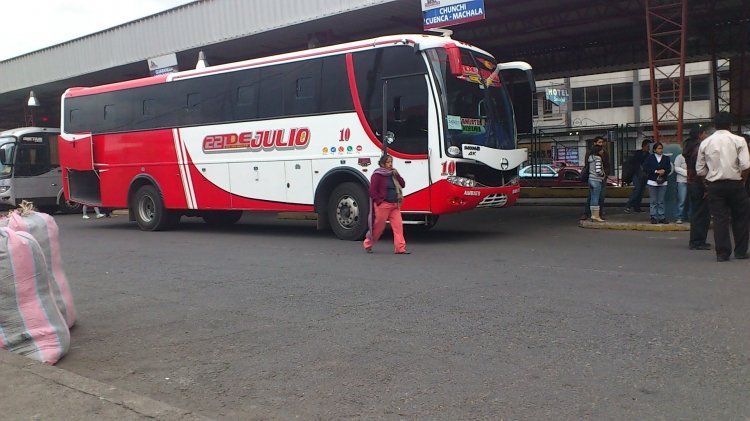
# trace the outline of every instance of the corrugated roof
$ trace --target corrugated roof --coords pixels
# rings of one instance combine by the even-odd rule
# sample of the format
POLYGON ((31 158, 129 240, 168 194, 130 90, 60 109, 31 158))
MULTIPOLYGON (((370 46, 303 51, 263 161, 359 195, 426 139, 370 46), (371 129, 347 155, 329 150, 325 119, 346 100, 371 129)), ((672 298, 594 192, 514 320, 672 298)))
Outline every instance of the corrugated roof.
POLYGON ((154 57, 257 34, 326 17, 364 8, 390 3, 395 0, 212 0, 201 0, 80 38, 4 61, 0 62, 0 94, 15 90, 138 62, 154 57))

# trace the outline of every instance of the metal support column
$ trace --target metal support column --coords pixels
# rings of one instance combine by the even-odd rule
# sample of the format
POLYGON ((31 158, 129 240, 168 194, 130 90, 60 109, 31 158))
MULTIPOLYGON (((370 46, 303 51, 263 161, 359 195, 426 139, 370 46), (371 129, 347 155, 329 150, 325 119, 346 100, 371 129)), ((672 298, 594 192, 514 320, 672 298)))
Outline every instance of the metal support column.
POLYGON ((647 31, 651 94, 652 120, 654 137, 656 141, 668 141, 663 136, 663 129, 666 122, 676 123, 677 127, 675 137, 668 139, 680 142, 682 137, 683 123, 683 109, 685 88, 685 58, 687 27, 687 0, 646 0, 647 31))

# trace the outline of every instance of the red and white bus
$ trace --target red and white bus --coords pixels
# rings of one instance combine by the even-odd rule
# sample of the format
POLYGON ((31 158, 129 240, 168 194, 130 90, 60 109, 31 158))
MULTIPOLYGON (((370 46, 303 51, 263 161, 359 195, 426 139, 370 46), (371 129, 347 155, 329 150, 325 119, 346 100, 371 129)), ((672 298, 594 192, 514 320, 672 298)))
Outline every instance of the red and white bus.
POLYGON ((320 227, 330 226, 340 239, 361 239, 367 230, 369 179, 384 149, 394 157, 394 165, 406 180, 402 209, 407 223, 434 224, 438 215, 485 207, 510 207, 519 196, 518 166, 527 159, 526 149, 516 149, 516 119, 530 126, 533 83, 530 65, 520 62, 498 64, 488 52, 446 37, 423 35, 396 35, 93 87, 68 89, 62 96, 62 123, 59 148, 66 197, 72 201, 111 208, 126 208, 142 230, 162 230, 174 227, 182 216, 201 216, 208 224, 233 224, 244 211, 317 212, 320 227), (523 75, 513 87, 520 102, 512 106, 510 72, 523 75))

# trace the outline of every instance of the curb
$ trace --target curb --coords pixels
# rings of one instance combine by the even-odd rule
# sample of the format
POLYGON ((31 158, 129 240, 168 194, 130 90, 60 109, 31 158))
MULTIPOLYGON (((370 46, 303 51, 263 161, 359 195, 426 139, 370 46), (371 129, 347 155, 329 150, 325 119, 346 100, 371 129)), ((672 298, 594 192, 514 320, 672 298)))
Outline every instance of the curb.
POLYGON ((658 231, 662 232, 671 231, 690 231, 690 224, 677 224, 673 223, 665 224, 638 223, 616 222, 604 221, 606 222, 583 221, 579 221, 579 227, 589 229, 629 230, 640 231, 658 231))
MULTIPOLYGON (((48 394, 40 405, 29 407, 23 403, 22 397, 29 398, 30 391, 25 389, 10 389, 19 394, 18 399, 6 394, 2 399, 10 399, 33 413, 33 419, 68 419, 85 418, 82 413, 88 404, 90 410, 104 411, 101 415, 116 413, 122 414, 132 413, 144 418, 174 421, 210 421, 209 418, 130 392, 73 373, 56 367, 47 365, 27 357, 16 354, 6 350, 0 350, 0 378, 3 382, 30 385, 48 394), (66 397, 77 396, 83 399, 82 406, 75 411, 83 411, 77 415, 61 412, 61 404, 54 399, 66 399, 66 397)), ((34 403, 38 398, 32 396, 34 403)))

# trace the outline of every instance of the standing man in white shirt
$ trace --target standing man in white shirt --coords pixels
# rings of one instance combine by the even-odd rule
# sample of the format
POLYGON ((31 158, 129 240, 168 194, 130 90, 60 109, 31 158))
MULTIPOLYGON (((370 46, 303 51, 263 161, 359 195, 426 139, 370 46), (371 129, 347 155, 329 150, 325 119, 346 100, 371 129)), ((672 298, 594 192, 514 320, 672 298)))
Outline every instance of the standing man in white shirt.
POLYGON ((732 250, 729 228, 730 220, 735 244, 734 251, 735 259, 748 259, 748 242, 750 238, 750 201, 744 189, 743 178, 750 166, 750 153, 745 139, 730 132, 732 117, 728 112, 720 112, 715 116, 714 121, 717 130, 700 144, 696 165, 697 175, 704 176, 707 184, 709 206, 714 223, 714 236, 717 261, 722 262, 729 260, 732 250))

